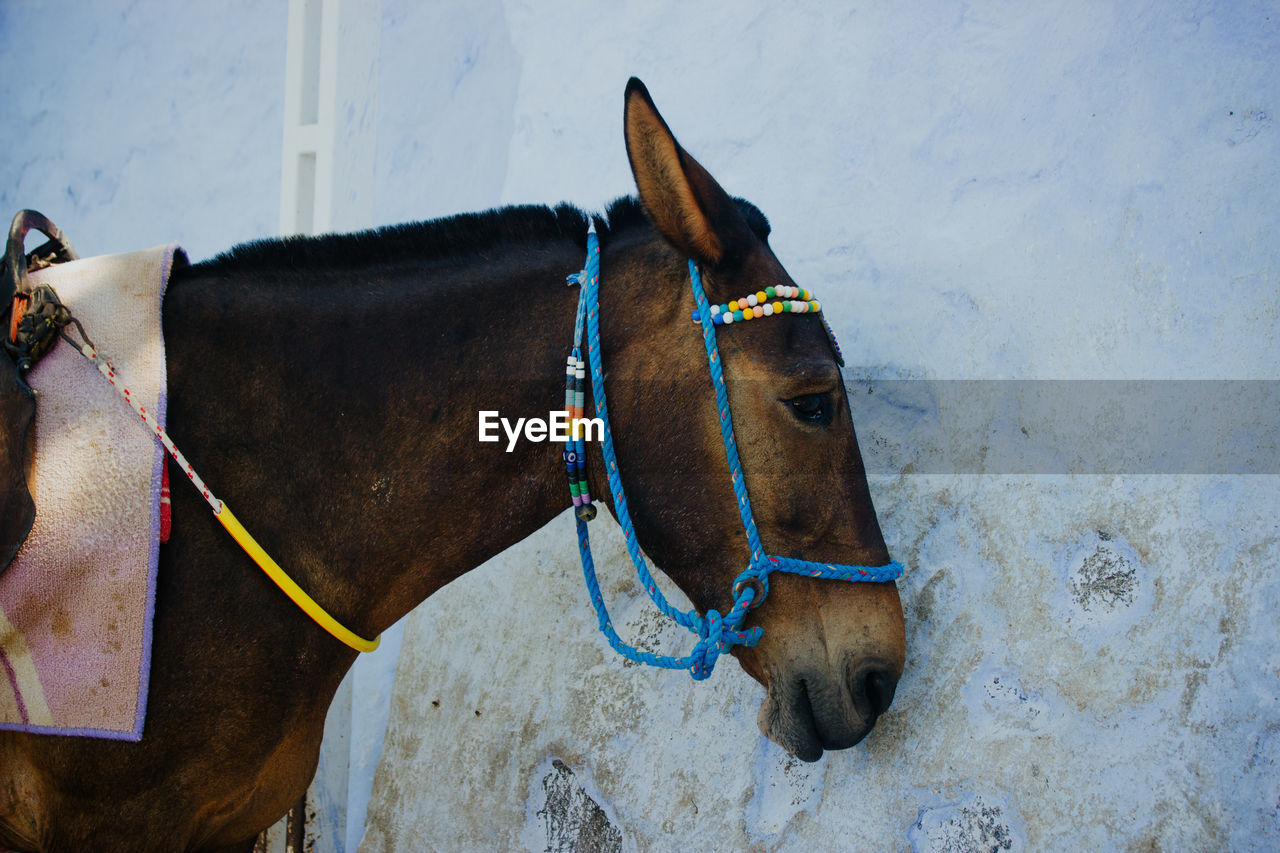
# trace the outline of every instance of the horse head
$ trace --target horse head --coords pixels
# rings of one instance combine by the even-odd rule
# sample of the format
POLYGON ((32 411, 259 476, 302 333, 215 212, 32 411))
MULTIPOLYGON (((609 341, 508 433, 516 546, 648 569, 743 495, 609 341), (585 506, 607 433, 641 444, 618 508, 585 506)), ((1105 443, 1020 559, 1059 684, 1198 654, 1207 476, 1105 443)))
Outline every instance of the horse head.
MULTIPOLYGON (((642 84, 634 78, 627 87, 624 120, 627 150, 642 207, 654 228, 629 243, 619 234, 602 268, 602 325, 613 323, 605 347, 618 455, 639 543, 703 614, 713 607, 727 613, 733 582, 750 559, 720 432, 719 418, 699 324, 689 322, 694 305, 686 260, 696 261, 709 301, 716 303, 795 283, 769 247, 767 220, 749 203, 732 198, 677 142, 642 84)), ((795 314, 718 327, 717 337, 743 471, 763 546, 771 555, 879 567, 889 560, 870 495, 835 349, 821 316, 795 314)), ((763 605, 749 613, 745 625, 763 628, 763 637, 755 647, 733 646, 733 655, 768 692, 757 719, 762 733, 802 759, 814 761, 827 749, 846 749, 862 740, 889 705, 905 662, 904 617, 895 583, 853 583, 774 573, 763 605)))

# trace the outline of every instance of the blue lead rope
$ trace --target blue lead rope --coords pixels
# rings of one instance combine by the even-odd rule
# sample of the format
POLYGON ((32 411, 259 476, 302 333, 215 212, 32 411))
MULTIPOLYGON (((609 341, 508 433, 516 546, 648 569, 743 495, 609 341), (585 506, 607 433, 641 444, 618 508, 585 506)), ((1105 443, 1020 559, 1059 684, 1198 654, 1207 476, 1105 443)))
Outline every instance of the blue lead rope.
MULTIPOLYGON (((576 517, 580 554, 588 592, 597 614, 599 627, 614 649, 629 660, 664 668, 687 669, 696 681, 709 677, 719 656, 735 644, 755 646, 764 632, 761 627, 739 630, 747 610, 762 603, 768 592, 768 575, 778 570, 810 577, 857 582, 881 582, 895 580, 902 574, 902 565, 896 561, 877 567, 822 563, 765 554, 752 513, 736 444, 710 309, 695 262, 688 261, 693 292, 699 310, 703 334, 731 478, 752 557, 748 566, 734 581, 734 604, 724 617, 715 608, 702 615, 695 610, 681 611, 671 605, 658 587, 642 555, 629 514, 615 454, 605 391, 599 329, 599 240, 592 221, 587 234, 588 250, 585 270, 568 278, 581 285, 575 329, 574 354, 580 358, 584 318, 595 415, 604 423, 602 451, 616 515, 641 583, 656 607, 668 617, 699 637, 690 655, 681 657, 653 654, 624 643, 617 634, 605 606, 592 559, 587 521, 576 517)), ((584 448, 581 441, 568 441, 566 450, 580 453, 584 448)))

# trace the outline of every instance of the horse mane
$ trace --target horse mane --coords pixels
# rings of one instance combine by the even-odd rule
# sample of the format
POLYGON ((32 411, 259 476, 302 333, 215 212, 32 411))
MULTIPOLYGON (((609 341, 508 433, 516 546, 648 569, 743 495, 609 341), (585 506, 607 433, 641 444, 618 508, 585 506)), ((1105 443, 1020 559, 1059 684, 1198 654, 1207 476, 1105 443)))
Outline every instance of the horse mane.
MULTIPOLYGON (((508 246, 570 240, 586 250, 587 212, 563 202, 553 207, 542 205, 518 205, 412 223, 386 226, 347 234, 298 235, 247 242, 191 267, 192 274, 216 274, 263 269, 354 268, 376 263, 462 258, 508 246)), ((607 244, 609 236, 649 222, 636 196, 623 196, 608 204, 603 217, 595 216, 601 245, 607 244)), ((734 198, 749 225, 761 240, 766 240, 771 228, 760 210, 744 199, 734 198)))

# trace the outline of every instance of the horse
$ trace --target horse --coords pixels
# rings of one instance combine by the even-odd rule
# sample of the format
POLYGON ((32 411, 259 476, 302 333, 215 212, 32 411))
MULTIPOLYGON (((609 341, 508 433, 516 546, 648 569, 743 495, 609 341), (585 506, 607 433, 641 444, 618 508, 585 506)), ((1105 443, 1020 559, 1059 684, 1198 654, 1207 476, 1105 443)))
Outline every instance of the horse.
MULTIPOLYGON (((582 268, 590 217, 563 204, 513 207, 360 233, 259 241, 173 271, 161 314, 168 347, 168 431, 231 505, 253 509, 249 527, 309 595, 359 636, 374 637, 440 588, 558 517, 570 506, 561 447, 550 442, 478 442, 477 412, 536 414, 562 408, 565 346, 571 341, 577 296, 564 275, 582 268)), ((0 845, 19 851, 108 850, 245 851, 300 798, 315 772, 326 710, 357 653, 322 630, 248 561, 195 492, 173 477, 171 540, 160 549, 148 710, 139 743, 0 732, 0 845)), ((608 410, 635 534, 642 549, 703 613, 727 609, 728 590, 748 558, 701 337, 691 319, 689 260, 696 262, 712 303, 794 282, 768 246, 769 223, 756 207, 730 195, 678 143, 642 83, 632 78, 624 97, 624 137, 638 195, 614 201, 595 222, 601 251, 600 336, 607 358, 608 410)), ((820 317, 796 315, 720 328, 720 352, 741 460, 763 543, 776 554, 874 567, 889 560, 867 483, 835 350, 820 317)), ((906 629, 895 583, 848 583, 777 573, 766 603, 748 613, 743 626, 764 629, 758 645, 733 645, 732 656, 766 691, 758 716, 761 732, 806 762, 859 743, 889 706, 904 666, 906 629)), ((590 448, 585 477, 591 496, 617 516, 601 455, 590 448)))

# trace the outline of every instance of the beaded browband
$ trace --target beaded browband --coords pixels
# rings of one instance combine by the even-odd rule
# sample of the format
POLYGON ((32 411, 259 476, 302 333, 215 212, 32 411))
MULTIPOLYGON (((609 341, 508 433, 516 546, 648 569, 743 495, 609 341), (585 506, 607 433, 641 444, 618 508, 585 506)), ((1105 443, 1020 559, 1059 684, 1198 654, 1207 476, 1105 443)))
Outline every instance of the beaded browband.
MULTIPOLYGON (((768 287, 764 290, 723 304, 710 306, 711 320, 716 325, 724 325, 777 314, 820 312, 821 306, 808 290, 797 287, 780 285, 768 287)), ((694 323, 701 323, 701 313, 696 309, 690 313, 694 323)))
MULTIPOLYGON (((822 307, 807 289, 785 285, 777 285, 724 304, 710 305, 709 309, 713 325, 726 325, 784 313, 819 313, 822 307)), ((823 323, 839 365, 844 366, 843 355, 830 324, 824 318, 823 323)), ((699 325, 702 319, 700 310, 696 309, 691 312, 691 320, 699 325)))

